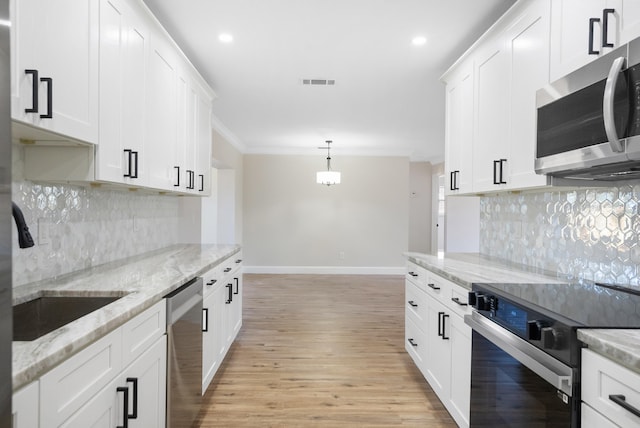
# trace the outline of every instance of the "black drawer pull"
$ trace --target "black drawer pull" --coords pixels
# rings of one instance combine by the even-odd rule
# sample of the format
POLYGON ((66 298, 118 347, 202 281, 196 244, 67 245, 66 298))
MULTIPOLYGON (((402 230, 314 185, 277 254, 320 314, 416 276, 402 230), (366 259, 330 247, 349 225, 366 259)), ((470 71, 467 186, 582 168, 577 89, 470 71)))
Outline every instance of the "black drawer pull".
POLYGON ((116 388, 117 392, 122 392, 124 396, 123 403, 123 425, 119 425, 115 427, 117 428, 128 428, 128 421, 129 417, 128 412, 129 392, 129 388, 127 387, 118 387, 116 388))
POLYGON ((232 279, 234 279, 236 287, 236 291, 233 292, 233 294, 238 295, 239 293, 239 278, 235 277, 232 279))
POLYGON ((228 288, 228 298, 225 303, 228 304, 232 303, 233 297, 233 292, 232 288, 234 287, 230 283, 225 286, 228 288))
POLYGON ((413 277, 418 277, 418 274, 412 271, 411 271, 407 273, 409 274, 409 275, 413 277))
POLYGON ((243 260, 242 259, 238 259, 234 262, 237 264, 242 263, 243 260))
POLYGON ((437 286, 433 283, 429 283, 426 285, 434 290, 440 290, 440 287, 437 286))
POLYGON ((30 74, 32 78, 32 104, 31 108, 25 109, 25 113, 38 113, 38 107, 39 97, 38 93, 39 85, 38 70, 32 69, 26 69, 24 74, 30 74))
POLYGON ((615 395, 611 394, 613 395, 609 395, 609 399, 623 408, 636 416, 640 417, 640 410, 626 402, 626 397, 623 395, 617 394, 619 395, 615 395))
POLYGON ((126 380, 127 383, 132 383, 133 385, 133 411, 131 415, 127 415, 127 419, 137 419, 138 415, 138 378, 130 377, 129 376, 126 380))
POLYGON ((442 319, 442 336, 441 336, 443 340, 449 340, 449 339, 448 335, 447 337, 445 332, 446 330, 446 321, 445 323, 446 318, 449 318, 449 315, 444 313, 443 312, 442 319))
POLYGON ((212 280, 206 283, 206 285, 210 286, 216 283, 217 281, 216 279, 212 279, 212 280))
POLYGON ((451 300, 460 306, 468 306, 468 304, 466 303, 461 302, 458 297, 453 297, 455 298, 451 298, 451 300))
POLYGON ((444 336, 443 321, 443 315, 446 313, 442 312, 438 312, 438 335, 439 337, 443 337, 444 336))
POLYGON ((233 269, 229 267, 224 269, 224 273, 227 273, 231 271, 233 269))
POLYGON ((408 341, 413 347, 417 347, 418 345, 419 344, 415 343, 413 338, 409 338, 408 341))
POLYGON ((408 304, 413 307, 418 307, 418 305, 413 302, 415 301, 408 301, 408 304))

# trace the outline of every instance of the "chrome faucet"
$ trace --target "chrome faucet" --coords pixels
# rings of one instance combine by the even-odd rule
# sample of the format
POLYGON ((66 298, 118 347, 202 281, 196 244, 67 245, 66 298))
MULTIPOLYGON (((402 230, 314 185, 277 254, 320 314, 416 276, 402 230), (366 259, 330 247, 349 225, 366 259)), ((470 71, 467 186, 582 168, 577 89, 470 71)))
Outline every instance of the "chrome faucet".
POLYGON ((34 246, 34 242, 24 218, 23 214, 19 207, 12 201, 12 213, 17 227, 19 244, 19 248, 28 248, 34 246))

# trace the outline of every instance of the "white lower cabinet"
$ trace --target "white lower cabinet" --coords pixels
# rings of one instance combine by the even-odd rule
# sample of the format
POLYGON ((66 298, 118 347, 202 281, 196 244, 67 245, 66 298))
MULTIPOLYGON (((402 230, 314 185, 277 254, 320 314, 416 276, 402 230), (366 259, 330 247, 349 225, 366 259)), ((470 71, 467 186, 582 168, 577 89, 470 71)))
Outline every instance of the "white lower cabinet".
POLYGON ((458 425, 462 427, 469 427, 471 354, 471 328, 464 323, 463 315, 470 311, 466 303, 466 293, 463 288, 428 271, 426 281, 426 288, 413 280, 414 276, 408 276, 406 281, 405 330, 405 347, 420 370, 458 425))
POLYGON ((205 322, 203 336, 203 358, 202 395, 206 391, 237 335, 242 325, 242 260, 239 254, 222 262, 218 268, 203 274, 204 285, 203 318, 205 322))
POLYGON ((582 349, 581 389, 582 407, 582 427, 640 427, 640 373, 634 372, 601 355, 596 353, 589 349, 582 349))
POLYGON ((12 398, 12 428, 32 428, 38 426, 39 410, 39 381, 35 381, 15 392, 12 398))
POLYGON ((39 424, 28 425, 32 427, 111 427, 121 426, 140 427, 161 427, 165 425, 166 394, 166 353, 165 314, 166 302, 162 300, 144 312, 71 357, 42 376, 39 381, 39 424), (124 424, 125 413, 127 420, 124 424))

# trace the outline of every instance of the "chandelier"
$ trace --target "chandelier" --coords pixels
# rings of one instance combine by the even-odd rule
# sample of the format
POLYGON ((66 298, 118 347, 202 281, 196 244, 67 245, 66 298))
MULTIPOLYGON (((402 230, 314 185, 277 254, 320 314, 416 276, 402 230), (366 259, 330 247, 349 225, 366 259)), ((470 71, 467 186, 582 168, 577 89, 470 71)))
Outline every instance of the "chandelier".
MULTIPOLYGON (((331 139, 326 141, 327 147, 326 146, 327 154, 327 170, 317 172, 316 179, 317 183, 329 186, 336 184, 340 184, 341 180, 341 172, 331 170, 330 144, 332 143, 331 139)), ((317 147, 320 149, 326 149, 323 147, 317 147)))

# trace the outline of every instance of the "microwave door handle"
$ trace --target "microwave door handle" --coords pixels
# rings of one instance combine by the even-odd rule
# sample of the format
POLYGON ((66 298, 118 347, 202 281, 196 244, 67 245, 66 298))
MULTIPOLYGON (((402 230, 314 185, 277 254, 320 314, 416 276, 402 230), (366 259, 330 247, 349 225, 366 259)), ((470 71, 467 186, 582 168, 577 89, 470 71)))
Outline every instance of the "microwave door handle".
POLYGON ((614 60, 606 80, 603 101, 603 116, 606 134, 608 138, 611 149, 615 152, 623 152, 624 148, 618 137, 615 125, 614 111, 615 93, 615 88, 622 69, 625 64, 625 57, 619 57, 614 60))

